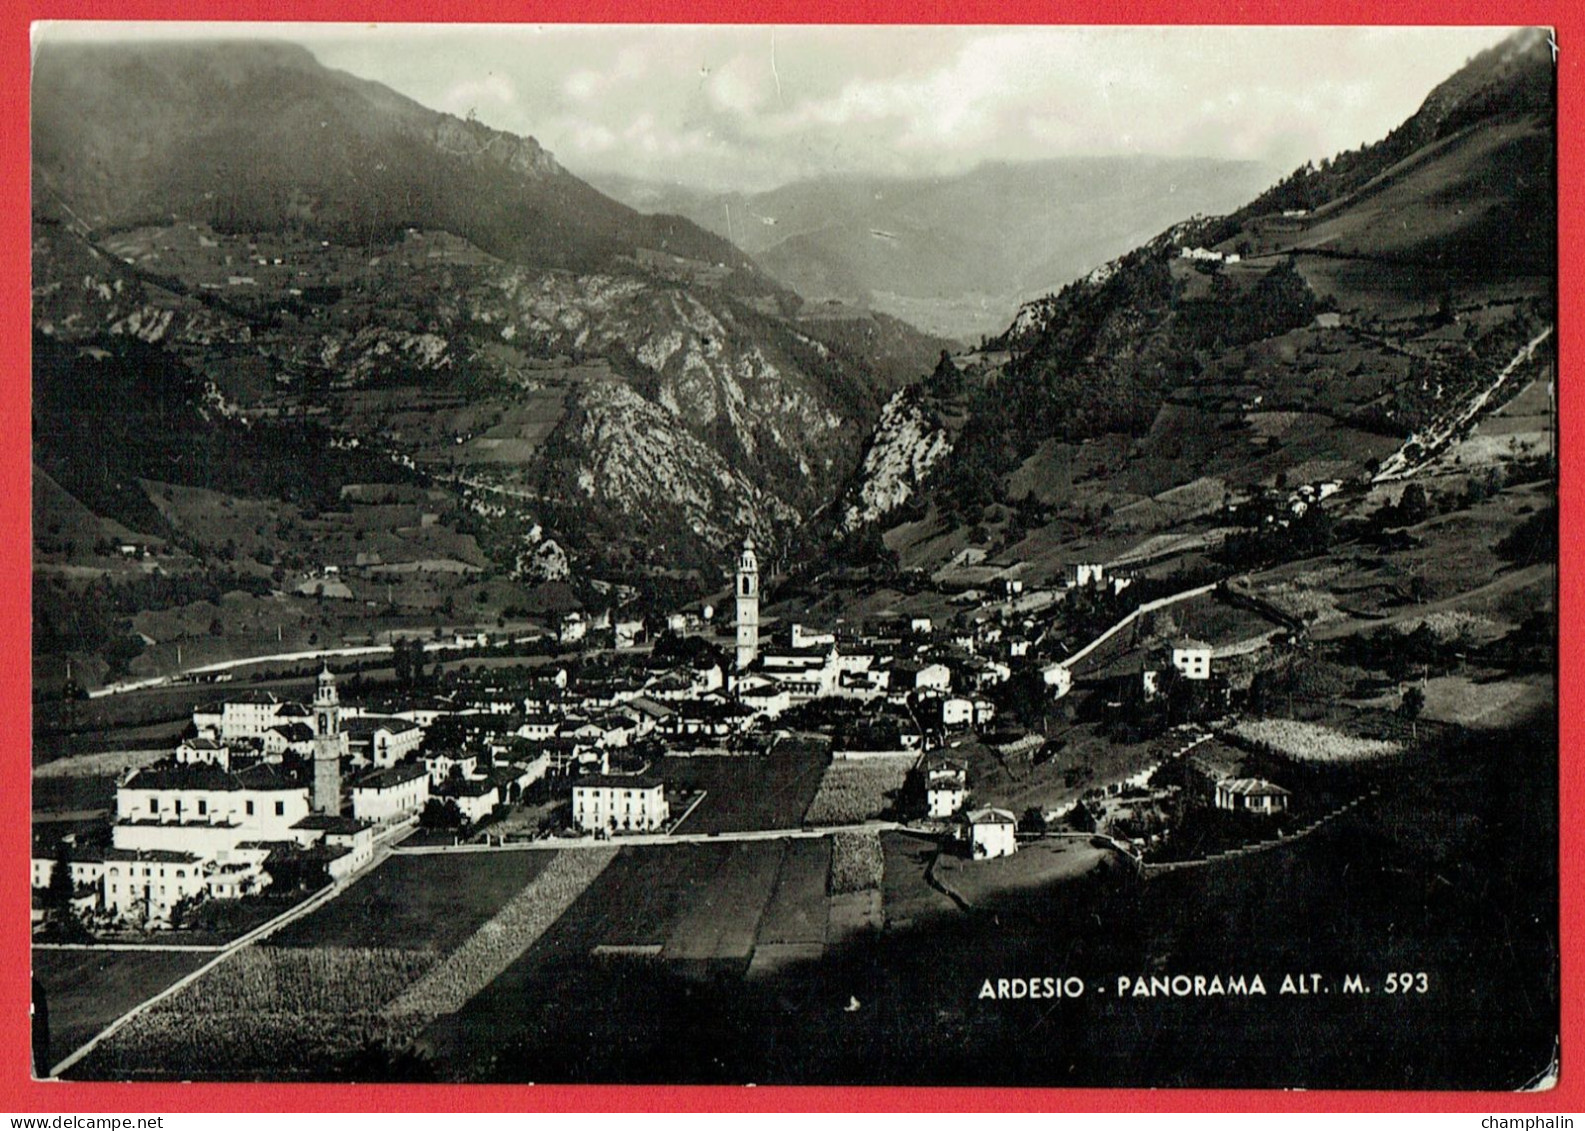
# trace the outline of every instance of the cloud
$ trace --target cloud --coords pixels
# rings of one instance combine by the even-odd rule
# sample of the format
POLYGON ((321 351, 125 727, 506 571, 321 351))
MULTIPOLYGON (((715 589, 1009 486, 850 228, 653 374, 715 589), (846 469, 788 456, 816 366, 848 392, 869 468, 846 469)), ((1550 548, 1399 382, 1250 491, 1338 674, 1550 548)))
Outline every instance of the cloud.
POLYGON ((1505 32, 1490 28, 1166 27, 846 27, 540 25, 520 28, 324 28, 303 39, 326 63, 387 83, 425 104, 462 114, 473 108, 489 125, 533 136, 578 168, 744 189, 828 174, 940 174, 986 162, 1125 153, 1245 158, 1296 166, 1378 138, 1414 111, 1431 87, 1505 32))
POLYGON ((518 102, 518 90, 510 78, 498 73, 491 73, 481 80, 466 79, 455 83, 446 89, 442 95, 436 108, 461 116, 484 113, 488 108, 512 107, 518 102))

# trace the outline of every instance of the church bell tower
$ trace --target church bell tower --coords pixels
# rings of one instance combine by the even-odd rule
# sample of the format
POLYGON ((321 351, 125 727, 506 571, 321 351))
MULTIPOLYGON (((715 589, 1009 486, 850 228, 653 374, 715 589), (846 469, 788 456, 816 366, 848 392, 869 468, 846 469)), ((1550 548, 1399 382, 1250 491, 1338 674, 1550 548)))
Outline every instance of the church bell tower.
POLYGON ((752 538, 746 536, 738 563, 736 589, 736 668, 740 670, 749 666, 757 656, 759 641, 759 572, 752 538))
POLYGON ((319 675, 313 702, 315 736, 314 741, 312 807, 315 813, 341 815, 341 759, 346 747, 346 737, 340 727, 339 699, 334 676, 326 665, 319 675))

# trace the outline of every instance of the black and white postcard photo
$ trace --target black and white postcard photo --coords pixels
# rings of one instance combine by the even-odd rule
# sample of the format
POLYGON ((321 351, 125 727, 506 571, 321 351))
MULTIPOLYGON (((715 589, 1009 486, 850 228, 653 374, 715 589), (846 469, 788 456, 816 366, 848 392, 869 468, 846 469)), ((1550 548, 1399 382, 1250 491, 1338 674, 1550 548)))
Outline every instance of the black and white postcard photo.
POLYGON ((1550 28, 243 24, 42 22, 33 26, 31 87, 32 1075, 60 1081, 832 1085, 1527 1091, 1560 1080, 1556 42, 1550 28))

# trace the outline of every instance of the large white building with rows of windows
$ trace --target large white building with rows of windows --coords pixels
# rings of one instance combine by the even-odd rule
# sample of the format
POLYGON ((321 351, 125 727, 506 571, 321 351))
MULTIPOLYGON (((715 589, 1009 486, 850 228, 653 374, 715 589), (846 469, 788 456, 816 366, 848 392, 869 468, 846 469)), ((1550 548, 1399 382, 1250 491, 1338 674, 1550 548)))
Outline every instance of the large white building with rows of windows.
POLYGON ((671 816, 662 781, 642 775, 598 775, 577 779, 573 787, 573 820, 576 827, 592 832, 641 832, 662 830, 671 816))

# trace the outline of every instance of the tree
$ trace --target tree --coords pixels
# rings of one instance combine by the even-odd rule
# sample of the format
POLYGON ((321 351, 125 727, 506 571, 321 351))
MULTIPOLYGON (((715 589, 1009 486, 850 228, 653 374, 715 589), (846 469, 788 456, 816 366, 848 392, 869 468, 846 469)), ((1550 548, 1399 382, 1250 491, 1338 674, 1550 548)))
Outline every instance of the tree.
POLYGON ((1145 635, 1158 639, 1166 639, 1176 635, 1179 627, 1171 613, 1162 609, 1153 611, 1149 616, 1145 635))
POLYGON ((71 868, 72 858, 71 845, 63 839, 57 846, 54 864, 46 891, 46 902, 51 911, 60 914, 70 914, 74 885, 71 878, 71 868))
POLYGON ((1044 810, 1037 806, 1031 806, 1024 811, 1019 820, 1017 828, 1019 832, 1034 835, 1044 835, 1047 831, 1047 821, 1044 810))
POLYGON ((1400 704, 1400 712, 1411 721, 1411 739, 1417 742, 1417 720, 1424 707, 1425 699, 1423 690, 1417 686, 1411 686, 1405 691, 1400 704))
POLYGON ((392 642, 393 663, 395 678, 398 684, 404 686, 410 685, 413 679, 412 670, 412 662, 407 639, 399 638, 392 642))
POLYGON ((92 941, 88 931, 79 919, 72 903, 76 888, 71 877, 71 845, 63 840, 57 847, 55 862, 45 897, 50 919, 48 930, 49 936, 56 941, 71 942, 92 941))
POLYGON ((420 827, 428 829, 457 829, 462 827, 466 822, 455 800, 431 797, 427 802, 420 816, 420 827))
POLYGON ((1418 525, 1431 517, 1432 509, 1424 488, 1420 484, 1412 482, 1406 486, 1399 499, 1397 506, 1398 523, 1404 526, 1418 525))

